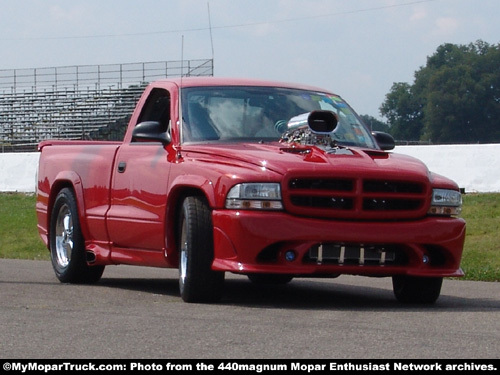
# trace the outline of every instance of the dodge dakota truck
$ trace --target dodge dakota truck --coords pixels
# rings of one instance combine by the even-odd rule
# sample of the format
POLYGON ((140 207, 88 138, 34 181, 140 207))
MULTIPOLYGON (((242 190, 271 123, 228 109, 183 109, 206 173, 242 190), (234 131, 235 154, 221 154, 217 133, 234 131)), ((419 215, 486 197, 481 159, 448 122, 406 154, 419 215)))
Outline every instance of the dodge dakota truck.
POLYGON ((253 80, 192 77, 154 81, 146 88, 131 117, 123 142, 49 140, 41 142, 36 207, 39 234, 50 251, 53 268, 58 279, 65 283, 90 283, 99 281, 106 265, 125 264, 179 269, 179 290, 185 302, 214 302, 222 297, 225 272, 246 275, 252 283, 264 284, 286 283, 297 277, 336 277, 343 274, 391 278, 397 301, 432 304, 440 295, 443 278, 463 276, 460 266, 465 234, 465 221, 459 217, 462 201, 459 188, 455 182, 432 172, 419 160, 392 152, 394 141, 390 135, 370 131, 350 106, 339 96, 326 90, 300 85, 253 80))

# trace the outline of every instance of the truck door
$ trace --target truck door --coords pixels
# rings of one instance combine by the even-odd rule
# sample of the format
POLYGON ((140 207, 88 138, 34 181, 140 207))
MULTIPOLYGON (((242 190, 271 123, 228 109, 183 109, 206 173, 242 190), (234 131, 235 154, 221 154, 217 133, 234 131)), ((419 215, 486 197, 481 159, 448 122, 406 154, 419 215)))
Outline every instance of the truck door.
MULTIPOLYGON (((159 142, 149 141, 133 141, 123 144, 119 149, 114 166, 110 205, 107 217, 107 225, 110 239, 115 247, 161 251, 165 246, 165 228, 166 196, 170 165, 167 159, 167 151, 165 146, 159 142)), ((146 121, 159 121, 166 133, 170 131, 170 96, 167 90, 156 88, 151 91, 136 124, 146 121)))

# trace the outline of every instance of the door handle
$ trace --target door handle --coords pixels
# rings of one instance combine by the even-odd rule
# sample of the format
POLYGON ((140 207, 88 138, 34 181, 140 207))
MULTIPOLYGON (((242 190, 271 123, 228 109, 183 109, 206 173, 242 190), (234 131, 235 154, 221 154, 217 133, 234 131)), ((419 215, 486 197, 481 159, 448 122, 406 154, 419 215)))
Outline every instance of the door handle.
POLYGON ((126 162, 119 162, 117 170, 118 170, 118 173, 124 173, 126 169, 126 162))

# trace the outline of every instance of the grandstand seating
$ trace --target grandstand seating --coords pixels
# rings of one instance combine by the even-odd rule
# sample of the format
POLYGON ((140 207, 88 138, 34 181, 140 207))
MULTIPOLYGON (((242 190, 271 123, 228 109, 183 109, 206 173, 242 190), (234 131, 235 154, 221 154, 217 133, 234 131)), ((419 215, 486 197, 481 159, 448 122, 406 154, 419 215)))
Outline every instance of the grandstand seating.
POLYGON ((51 139, 121 140, 131 114, 147 83, 157 79, 179 76, 213 76, 213 60, 188 60, 125 64, 6 70, 0 70, 0 152, 23 151, 34 151, 41 140, 51 139))

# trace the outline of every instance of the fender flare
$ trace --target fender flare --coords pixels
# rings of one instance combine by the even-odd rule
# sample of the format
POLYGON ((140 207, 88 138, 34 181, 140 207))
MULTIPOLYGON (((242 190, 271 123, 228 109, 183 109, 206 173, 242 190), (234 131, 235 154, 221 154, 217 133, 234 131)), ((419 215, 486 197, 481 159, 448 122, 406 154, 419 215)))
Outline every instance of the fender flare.
POLYGON ((73 190, 77 204, 80 225, 84 239, 89 239, 89 232, 86 219, 85 210, 85 204, 83 186, 80 176, 75 171, 60 171, 57 175, 51 187, 50 194, 50 201, 47 218, 48 224, 47 222, 48 233, 50 233, 50 224, 53 206, 58 193, 62 189, 69 186, 73 190))
POLYGON ((167 257, 174 256, 175 258, 177 248, 176 241, 177 234, 176 231, 177 226, 176 217, 179 206, 183 197, 191 194, 198 193, 202 194, 206 198, 210 208, 213 209, 216 205, 215 188, 212 181, 204 177, 193 175, 180 175, 175 178, 170 185, 167 197, 167 205, 165 221, 165 242, 167 257))

